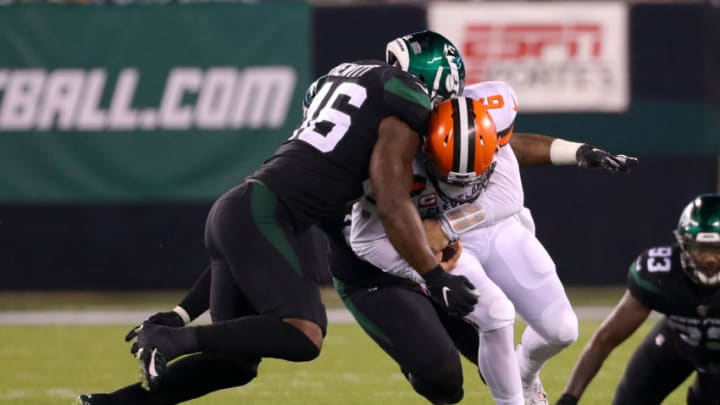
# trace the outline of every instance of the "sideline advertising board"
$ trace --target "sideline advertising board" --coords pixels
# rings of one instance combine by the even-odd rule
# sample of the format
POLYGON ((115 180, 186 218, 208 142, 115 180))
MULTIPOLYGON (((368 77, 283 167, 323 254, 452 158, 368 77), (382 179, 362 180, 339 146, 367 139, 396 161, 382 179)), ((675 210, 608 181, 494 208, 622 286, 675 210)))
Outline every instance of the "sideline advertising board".
POLYGON ((435 2, 428 5, 429 28, 445 35, 457 45, 466 63, 466 83, 491 80, 497 80, 509 82, 518 95, 519 105, 523 112, 624 112, 629 104, 628 31, 628 8, 626 4, 615 2, 590 3, 562 2, 535 3, 531 2, 505 3, 453 3, 435 2))

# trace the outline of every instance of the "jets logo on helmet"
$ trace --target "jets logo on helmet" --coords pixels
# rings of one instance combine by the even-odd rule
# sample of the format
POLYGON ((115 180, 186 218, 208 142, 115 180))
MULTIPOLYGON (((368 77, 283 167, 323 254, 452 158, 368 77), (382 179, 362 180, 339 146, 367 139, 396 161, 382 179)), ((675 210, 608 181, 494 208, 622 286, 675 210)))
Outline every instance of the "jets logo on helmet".
POLYGON ((685 207, 680 217, 678 226, 674 233, 680 246, 683 269, 688 273, 692 280, 699 284, 715 286, 720 285, 720 194, 701 194, 685 207))
POLYGON ((427 88, 432 102, 436 104, 445 99, 460 95, 463 89, 465 75, 464 64, 456 47, 448 40, 440 34, 430 31, 423 31, 403 36, 389 42, 386 48, 386 63, 395 65, 419 78, 427 88))
POLYGON ((497 135, 494 123, 490 115, 480 102, 470 98, 460 97, 443 101, 432 112, 426 143, 428 174, 439 195, 445 200, 460 203, 470 202, 475 200, 484 188, 495 167, 494 156, 497 149, 497 135))

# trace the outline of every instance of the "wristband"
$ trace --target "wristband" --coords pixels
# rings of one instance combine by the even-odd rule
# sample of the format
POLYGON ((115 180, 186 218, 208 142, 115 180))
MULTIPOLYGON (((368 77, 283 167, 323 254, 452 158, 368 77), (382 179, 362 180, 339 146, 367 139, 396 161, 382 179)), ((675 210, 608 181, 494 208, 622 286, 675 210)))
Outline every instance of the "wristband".
POLYGON ((191 322, 191 319, 189 315, 185 309, 178 305, 179 306, 174 307, 172 311, 179 315, 180 317, 183 321, 184 325, 186 325, 191 322))
POLYGON ((431 284, 445 277, 446 273, 442 266, 439 264, 432 269, 426 273, 422 275, 425 280, 427 284, 431 284))
POLYGON ((566 405, 575 405, 577 404, 579 399, 575 396, 571 394, 565 393, 560 397, 560 398, 557 403, 559 404, 566 405))
POLYGON ((577 164, 577 152, 580 147, 584 145, 583 143, 572 142, 557 138, 551 142, 549 154, 552 165, 573 165, 577 164))

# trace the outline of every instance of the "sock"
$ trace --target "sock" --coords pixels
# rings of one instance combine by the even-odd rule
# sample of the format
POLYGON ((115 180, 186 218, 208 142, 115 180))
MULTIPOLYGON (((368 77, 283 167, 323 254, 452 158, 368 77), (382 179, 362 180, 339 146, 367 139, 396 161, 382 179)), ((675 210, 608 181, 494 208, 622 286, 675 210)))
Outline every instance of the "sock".
POLYGON ((317 357, 320 351, 305 334, 298 329, 279 319, 265 316, 249 316, 196 327, 199 350, 203 352, 235 354, 247 357, 266 357, 277 358, 292 361, 309 361, 317 357))
POLYGON ((230 356, 204 353, 200 353, 182 358, 170 364, 157 389, 151 392, 145 391, 138 383, 117 390, 110 395, 116 404, 131 405, 139 404, 150 405, 164 405, 175 404, 193 399, 221 389, 245 385, 256 377, 259 359, 247 359, 236 356, 230 356))
POLYGON ((526 327, 521 340, 521 344, 516 348, 516 355, 521 375, 522 381, 524 386, 530 385, 539 375, 540 371, 548 359, 558 353, 567 346, 563 344, 552 344, 543 338, 530 327, 526 327))
POLYGON ((513 347, 513 324, 487 332, 479 332, 478 367, 494 399, 496 404, 517 405, 524 405, 524 400, 519 368, 513 347))

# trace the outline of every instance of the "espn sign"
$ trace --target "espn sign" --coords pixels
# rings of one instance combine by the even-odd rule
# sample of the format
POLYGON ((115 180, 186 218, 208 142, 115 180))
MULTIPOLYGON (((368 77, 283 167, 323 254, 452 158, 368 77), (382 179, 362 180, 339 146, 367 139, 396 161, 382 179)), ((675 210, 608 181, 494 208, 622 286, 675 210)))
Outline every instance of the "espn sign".
POLYGON ((555 112, 588 111, 619 112, 627 109, 629 101, 627 54, 627 9, 623 3, 534 3, 493 4, 432 3, 429 13, 430 27, 446 36, 457 45, 466 64, 466 83, 493 80, 507 81, 516 91, 521 110, 528 112, 555 112))

